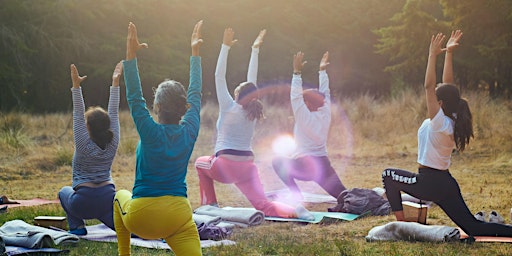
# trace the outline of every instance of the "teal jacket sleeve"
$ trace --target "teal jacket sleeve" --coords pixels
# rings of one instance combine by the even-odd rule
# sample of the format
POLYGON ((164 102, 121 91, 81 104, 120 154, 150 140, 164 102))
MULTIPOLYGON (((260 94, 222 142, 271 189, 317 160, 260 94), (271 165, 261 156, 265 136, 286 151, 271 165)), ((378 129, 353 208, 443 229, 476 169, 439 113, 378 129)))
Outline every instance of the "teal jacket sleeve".
POLYGON ((187 101, 190 105, 190 107, 185 114, 183 119, 183 123, 186 123, 191 129, 191 135, 195 138, 198 136, 200 123, 200 115, 202 91, 202 76, 201 57, 197 56, 190 56, 190 82, 187 97, 187 101))

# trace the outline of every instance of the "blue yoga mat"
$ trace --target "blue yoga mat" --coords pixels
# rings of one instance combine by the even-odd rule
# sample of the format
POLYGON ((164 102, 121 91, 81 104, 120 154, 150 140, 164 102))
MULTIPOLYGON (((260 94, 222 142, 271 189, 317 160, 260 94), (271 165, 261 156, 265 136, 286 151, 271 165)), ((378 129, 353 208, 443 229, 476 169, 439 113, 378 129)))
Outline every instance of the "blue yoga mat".
POLYGON ((348 213, 338 212, 309 212, 315 216, 315 220, 310 220, 312 221, 307 220, 292 218, 269 217, 265 217, 265 220, 273 221, 294 222, 311 223, 315 224, 323 222, 342 221, 352 221, 368 214, 369 212, 361 214, 362 215, 348 213))

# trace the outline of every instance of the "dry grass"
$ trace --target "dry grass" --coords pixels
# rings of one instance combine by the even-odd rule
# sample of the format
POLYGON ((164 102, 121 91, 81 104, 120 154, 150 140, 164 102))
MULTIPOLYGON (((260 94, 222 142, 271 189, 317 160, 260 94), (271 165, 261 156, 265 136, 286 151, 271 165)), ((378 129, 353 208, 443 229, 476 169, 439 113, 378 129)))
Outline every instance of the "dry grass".
MULTIPOLYGON (((371 188, 381 186, 380 173, 386 167, 393 166, 414 171, 416 167, 416 131, 426 114, 424 98, 411 92, 405 92, 399 97, 384 101, 365 96, 334 103, 332 124, 328 142, 331 161, 347 187, 371 188)), ((301 225, 286 223, 269 223, 249 229, 236 230, 231 239, 237 241, 237 246, 205 249, 204 253, 210 255, 432 255, 446 254, 450 255, 511 254, 512 250, 509 245, 497 244, 478 244, 474 245, 413 243, 366 243, 364 237, 370 228, 393 220, 393 216, 364 218, 360 220, 329 225, 301 225)), ((36 197, 54 199, 60 187, 71 184, 71 160, 73 152, 73 144, 70 113, 35 116, 24 114, 0 114, 0 177, 2 181, 1 193, 17 199, 28 199, 36 197)), ((463 154, 454 154, 451 172, 460 184, 464 198, 472 212, 495 209, 509 221, 509 212, 512 205, 512 189, 510 185, 512 164, 512 105, 508 102, 493 100, 482 94, 468 94, 468 98, 474 115, 475 139, 463 154)), ((272 170, 270 163, 272 157, 271 142, 278 134, 291 133, 293 123, 290 108, 266 107, 266 119, 259 123, 253 142, 261 177, 266 190, 281 189, 283 185, 272 170)), ((134 152, 138 137, 129 113, 121 112, 121 143, 112 169, 112 173, 118 189, 131 189, 133 184, 134 152)), ((198 179, 192 164, 196 157, 213 154, 214 131, 218 108, 215 104, 207 103, 203 106, 200 134, 190 161, 189 173, 187 177, 190 200, 193 208, 199 207, 198 179)), ((221 205, 250 207, 248 202, 233 185, 216 184, 216 189, 221 205)), ((429 209, 428 224, 454 225, 437 206, 429 209)), ((115 247, 87 243, 87 247, 111 254, 115 247)), ((317 185, 310 183, 298 183, 305 191, 324 193, 317 185)), ((311 204, 307 208, 324 212, 329 205, 311 204)), ((71 248, 71 255, 81 255, 85 250, 80 246, 75 249, 71 248)), ((49 207, 50 211, 64 214, 59 206, 49 207)), ((141 250, 139 255, 152 255, 158 252, 141 250)), ((38 215, 37 210, 25 210, 26 215, 38 215)), ((11 214, 20 214, 19 210, 13 210, 11 214)))

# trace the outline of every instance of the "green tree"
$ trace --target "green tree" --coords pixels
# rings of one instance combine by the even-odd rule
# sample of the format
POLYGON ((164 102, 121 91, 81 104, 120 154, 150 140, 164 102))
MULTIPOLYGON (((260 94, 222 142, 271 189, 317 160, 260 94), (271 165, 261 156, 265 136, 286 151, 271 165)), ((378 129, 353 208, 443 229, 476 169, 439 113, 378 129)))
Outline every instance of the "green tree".
MULTIPOLYGON (((377 53, 387 56, 390 62, 385 71, 390 72, 396 80, 395 86, 416 85, 423 85, 429 39, 433 34, 447 30, 449 23, 443 19, 440 6, 436 1, 428 0, 408 0, 405 4, 400 12, 395 14, 391 19, 393 24, 389 26, 376 29, 375 32, 379 37, 379 43, 375 45, 377 53)), ((394 88, 400 90, 404 88, 394 88)))

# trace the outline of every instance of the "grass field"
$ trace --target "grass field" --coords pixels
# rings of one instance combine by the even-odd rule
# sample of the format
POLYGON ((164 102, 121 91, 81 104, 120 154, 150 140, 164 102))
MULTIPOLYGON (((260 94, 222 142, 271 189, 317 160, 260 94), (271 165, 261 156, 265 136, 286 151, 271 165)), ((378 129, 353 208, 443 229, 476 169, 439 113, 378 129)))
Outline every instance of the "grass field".
MULTIPOLYGON (((380 174, 383 169, 392 166, 415 171, 417 167, 416 158, 416 135, 417 129, 427 114, 423 95, 407 92, 393 99, 382 101, 365 96, 337 103, 333 107, 333 118, 328 145, 331 162, 347 187, 371 188, 381 186, 380 174)), ((367 243, 364 238, 371 228, 394 220, 393 215, 381 217, 368 217, 350 222, 341 222, 325 225, 267 222, 262 225, 245 229, 236 229, 230 239, 238 243, 234 246, 208 248, 203 250, 203 255, 512 255, 512 244, 486 243, 469 244, 455 243, 426 243, 392 242, 367 243)), ((45 198, 54 200, 60 188, 71 183, 71 162, 73 151, 71 113, 32 115, 17 113, 0 113, 0 193, 15 199, 45 198)), ((463 154, 454 154, 450 171, 458 181, 467 204, 472 212, 496 210, 510 223, 509 214, 512 204, 512 106, 510 102, 496 100, 492 101, 484 94, 467 94, 474 117, 475 138, 463 154)), ((273 154, 271 148, 272 141, 281 134, 292 132, 293 120, 289 107, 266 106, 266 119, 259 123, 254 140, 256 160, 264 186, 267 191, 284 188, 270 166, 273 154)), ((138 137, 128 112, 122 111, 121 116, 121 143, 111 171, 118 189, 132 189, 135 164, 134 152, 138 137)), ((213 154, 214 130, 218 107, 214 104, 208 103, 203 106, 200 135, 191 158, 187 179, 189 199, 193 208, 199 207, 198 179, 193 164, 196 157, 213 154)), ((0 224, 13 219, 21 219, 31 223, 34 217, 40 215, 65 216, 59 204, 24 208, 14 208, 0 215, 0 224)), ((80 241, 78 245, 70 248, 70 255, 117 255, 117 244, 80 241)), ((220 206, 237 206, 250 207, 249 203, 233 185, 215 184, 220 206)), ((435 205, 428 212, 427 224, 454 225, 451 220, 435 205)), ((169 255, 168 251, 136 248, 132 247, 133 255, 169 255)), ((324 193, 317 185, 310 183, 298 183, 305 192, 324 193)), ((308 204, 306 208, 316 211, 325 211, 333 205, 321 204, 308 204)))

